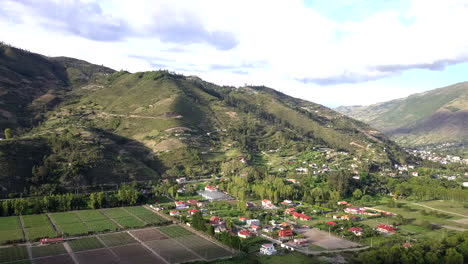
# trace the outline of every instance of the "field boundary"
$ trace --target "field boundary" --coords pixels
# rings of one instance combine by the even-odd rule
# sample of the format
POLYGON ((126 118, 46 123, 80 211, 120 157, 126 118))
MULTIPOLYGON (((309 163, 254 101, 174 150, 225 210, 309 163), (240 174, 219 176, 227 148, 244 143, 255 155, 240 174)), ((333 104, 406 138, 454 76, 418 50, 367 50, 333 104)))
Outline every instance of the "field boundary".
POLYGON ((127 233, 137 241, 145 248, 147 249, 155 255, 162 260, 167 264, 172 264, 165 259, 161 256, 155 251, 151 248, 145 243, 142 241, 136 236, 131 233, 132 232, 126 231, 127 233))

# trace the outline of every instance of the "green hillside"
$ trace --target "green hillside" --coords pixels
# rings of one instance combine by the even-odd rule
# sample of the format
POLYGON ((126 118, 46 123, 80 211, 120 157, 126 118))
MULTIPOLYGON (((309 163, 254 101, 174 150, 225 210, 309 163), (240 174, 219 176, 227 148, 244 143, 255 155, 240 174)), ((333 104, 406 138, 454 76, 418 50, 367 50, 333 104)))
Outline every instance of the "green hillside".
POLYGON ((367 123, 374 127, 379 129, 403 145, 416 146, 423 145, 447 143, 459 143, 464 144, 468 143, 468 82, 441 88, 422 93, 412 95, 406 98, 376 104, 368 106, 362 106, 340 107, 335 110, 367 123))
MULTIPOLYGON (((3 72, 0 77, 19 87, 20 80, 30 78, 28 90, 34 90, 35 94, 29 95, 28 104, 14 109, 14 97, 5 98, 3 109, 8 109, 12 116, 22 116, 31 122, 18 122, 8 119, 2 128, 14 128, 15 138, 0 141, 0 188, 5 192, 18 192, 45 193, 75 189, 80 187, 136 181, 153 181, 169 177, 210 177, 214 175, 242 175, 251 176, 278 173, 278 169, 288 166, 288 162, 298 156, 323 156, 330 165, 335 163, 336 169, 342 169, 351 164, 353 157, 363 161, 358 170, 370 171, 397 163, 407 163, 408 155, 382 134, 366 125, 320 105, 287 96, 267 87, 224 87, 206 82, 195 76, 185 76, 163 71, 130 73, 126 72, 115 72, 107 68, 68 58, 50 58, 3 46, 3 53, 17 53, 34 59, 11 60, 3 56, 0 60, 8 60, 10 72, 3 72), (31 108, 42 96, 52 93, 57 98, 57 102, 46 107, 31 108), (28 68, 32 62, 38 64, 32 77, 20 76, 23 63, 28 68), (45 88, 37 79, 47 82, 52 78, 58 84, 45 88), (345 162, 334 158, 337 152, 343 152, 345 162), (240 156, 247 157, 248 163, 239 162, 240 156)), ((5 83, 1 83, 0 90, 9 92, 5 83)))

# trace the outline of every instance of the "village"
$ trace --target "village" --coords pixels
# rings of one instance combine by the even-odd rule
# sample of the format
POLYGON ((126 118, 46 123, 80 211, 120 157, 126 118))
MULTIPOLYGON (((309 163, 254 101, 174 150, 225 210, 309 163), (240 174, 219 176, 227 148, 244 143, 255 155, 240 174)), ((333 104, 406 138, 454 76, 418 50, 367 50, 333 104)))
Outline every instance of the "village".
MULTIPOLYGON (((355 206, 345 201, 339 201, 334 209, 325 208, 313 205, 307 205, 289 200, 284 200, 277 204, 267 199, 246 202, 244 211, 236 210, 238 201, 226 192, 221 191, 218 187, 208 183, 197 192, 200 199, 180 199, 170 203, 150 205, 153 210, 167 214, 172 217, 189 226, 193 225, 191 219, 196 213, 201 213, 206 223, 214 236, 224 233, 241 238, 241 242, 254 241, 252 247, 249 252, 262 255, 275 255, 287 251, 295 251, 310 255, 328 252, 356 251, 368 248, 368 238, 392 236, 398 232, 398 228, 389 224, 379 224, 373 227, 359 222, 371 218, 391 218, 397 216, 397 214, 375 208, 355 206)), ((182 186, 186 180, 178 179, 182 186)), ((408 242, 402 246, 410 246, 408 242)))

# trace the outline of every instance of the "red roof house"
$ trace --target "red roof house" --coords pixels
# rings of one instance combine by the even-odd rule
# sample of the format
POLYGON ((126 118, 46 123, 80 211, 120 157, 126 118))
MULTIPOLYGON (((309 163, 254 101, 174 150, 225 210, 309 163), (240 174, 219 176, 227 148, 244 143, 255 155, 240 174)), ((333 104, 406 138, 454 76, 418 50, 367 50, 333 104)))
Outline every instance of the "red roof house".
POLYGON ((198 201, 196 200, 187 200, 186 203, 190 205, 197 205, 198 201))
POLYGON ((247 238, 252 236, 253 235, 251 231, 247 230, 243 230, 239 232, 238 231, 238 236, 242 238, 247 238))
POLYGON ((283 229, 285 230, 281 230, 278 232, 278 236, 283 238, 285 237, 289 237, 294 235, 293 231, 290 229, 283 229))
POLYGON ((284 213, 286 214, 290 214, 294 212, 295 212, 295 208, 289 208, 285 209, 284 213))
POLYGON ((307 216, 307 215, 295 212, 292 213, 292 214, 295 219, 305 220, 306 221, 312 219, 312 217, 311 216, 307 216))
POLYGON ((187 211, 189 212, 188 213, 190 216, 200 211, 197 209, 191 209, 187 211))
POLYGON ((337 223, 332 221, 328 221, 328 222, 325 223, 332 226, 338 225, 337 224, 337 223))
POLYGON ((392 226, 383 224, 381 224, 377 226, 376 230, 381 233, 392 234, 396 233, 396 228, 392 226))
POLYGON ((216 188, 210 185, 208 185, 205 187, 205 191, 216 191, 216 188))
POLYGON ((361 236, 362 234, 362 230, 364 230, 360 227, 352 227, 347 230, 351 232, 356 236, 361 236))

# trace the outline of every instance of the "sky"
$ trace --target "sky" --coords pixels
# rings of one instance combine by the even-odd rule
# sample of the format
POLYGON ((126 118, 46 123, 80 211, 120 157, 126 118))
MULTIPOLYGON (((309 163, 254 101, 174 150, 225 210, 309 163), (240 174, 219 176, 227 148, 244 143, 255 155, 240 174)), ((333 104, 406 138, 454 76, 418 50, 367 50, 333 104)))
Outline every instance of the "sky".
POLYGON ((196 75, 205 80, 222 85, 242 86, 247 85, 265 85, 290 95, 332 107, 344 105, 366 105, 398 98, 468 80, 468 35, 465 30, 468 23, 468 0, 286 0, 282 1, 270 0, 131 0, 0 0, 0 40, 20 48, 50 56, 68 56, 107 66, 117 70, 126 70, 132 72, 166 69, 187 75, 196 75))

